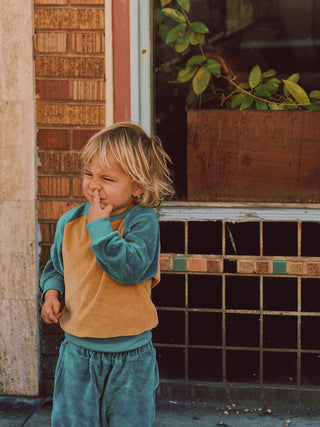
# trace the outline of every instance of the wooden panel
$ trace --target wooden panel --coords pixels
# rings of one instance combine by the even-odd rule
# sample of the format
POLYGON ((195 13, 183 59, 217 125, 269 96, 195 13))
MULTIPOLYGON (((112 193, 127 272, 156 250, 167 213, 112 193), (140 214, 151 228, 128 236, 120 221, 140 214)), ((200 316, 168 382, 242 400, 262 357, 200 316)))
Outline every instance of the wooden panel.
POLYGON ((320 202, 320 113, 296 112, 274 112, 210 110, 206 111, 188 111, 188 201, 239 201, 305 203, 320 202))
POLYGON ((130 120, 131 114, 130 85, 130 7, 129 0, 124 0, 120 1, 112 1, 112 8, 113 32, 113 86, 114 94, 114 122, 130 120))

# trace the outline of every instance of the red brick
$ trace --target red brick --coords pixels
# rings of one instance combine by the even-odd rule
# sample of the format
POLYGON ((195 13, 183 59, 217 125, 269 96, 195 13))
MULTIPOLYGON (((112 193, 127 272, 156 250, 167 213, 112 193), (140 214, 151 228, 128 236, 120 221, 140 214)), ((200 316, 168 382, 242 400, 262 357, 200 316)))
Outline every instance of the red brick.
MULTIPOLYGON (((39 273, 41 274, 46 264, 50 258, 50 246, 45 245, 41 245, 41 249, 39 263, 39 273)), ((48 243, 52 244, 52 242, 47 243, 50 244, 48 243)))
POLYGON ((59 197, 68 196, 70 195, 70 177, 38 177, 37 181, 38 187, 38 194, 41 196, 47 196, 51 197, 55 196, 59 197))
POLYGON ((104 5, 104 1, 106 0, 71 0, 71 5, 104 5))
POLYGON ((39 8, 35 9, 35 29, 40 30, 50 29, 65 30, 69 29, 72 30, 82 29, 87 30, 104 30, 104 13, 103 9, 94 8, 90 8, 74 8, 70 9, 60 8, 39 8))
POLYGON ((82 184, 82 177, 76 177, 72 179, 72 195, 75 197, 83 197, 82 184))
POLYGON ((48 100, 65 100, 69 99, 69 85, 68 81, 64 80, 56 80, 52 81, 48 80, 37 80, 36 85, 36 92, 39 99, 48 100))
POLYGON ((104 53, 105 49, 105 38, 103 33, 98 33, 74 33, 70 34, 70 39, 71 52, 74 53, 80 54, 104 53))
POLYGON ((78 206, 80 204, 75 201, 39 201, 38 206, 38 220, 57 220, 66 212, 74 207, 78 206))
POLYGON ((78 152, 62 152, 49 151, 45 152, 38 152, 40 162, 39 173, 44 174, 55 174, 57 173, 62 174, 66 174, 75 173, 79 174, 81 170, 81 166, 80 155, 78 152))
POLYGON ((37 5, 66 5, 68 1, 69 0, 34 0, 34 4, 37 5))
POLYGON ((36 107, 36 116, 38 124, 55 125, 82 125, 86 126, 90 125, 97 126, 104 126, 105 122, 105 105, 80 105, 58 104, 38 104, 36 107))
POLYGON ((39 149, 49 149, 47 148, 56 149, 66 149, 70 147, 70 133, 68 130, 54 129, 42 129, 38 131, 37 140, 39 149))
POLYGON ((84 146, 93 135, 97 133, 100 129, 92 130, 79 129, 75 129, 73 132, 72 143, 72 148, 76 149, 80 149, 84 147, 84 146))
POLYGON ((49 244, 53 242, 56 228, 56 223, 42 223, 41 225, 40 223, 41 242, 42 243, 47 243, 49 244))
POLYGON ((67 45, 67 33, 63 32, 45 32, 41 33, 37 33, 36 42, 36 46, 37 52, 48 53, 66 53, 67 45))
POLYGON ((69 94, 70 99, 77 101, 89 100, 90 101, 105 101, 105 81, 89 80, 74 80, 70 85, 70 96, 69 94))
POLYGON ((91 78, 104 78, 105 74, 105 62, 104 58, 72 57, 41 56, 38 55, 35 62, 35 71, 37 77, 63 77, 91 78))

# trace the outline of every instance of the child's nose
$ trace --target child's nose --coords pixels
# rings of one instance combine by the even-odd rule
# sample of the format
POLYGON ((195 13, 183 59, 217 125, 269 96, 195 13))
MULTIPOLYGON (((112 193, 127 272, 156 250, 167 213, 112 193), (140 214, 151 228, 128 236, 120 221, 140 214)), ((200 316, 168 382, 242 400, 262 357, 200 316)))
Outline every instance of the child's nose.
POLYGON ((90 190, 92 191, 96 190, 100 191, 101 189, 101 183, 99 181, 93 180, 90 184, 90 190))

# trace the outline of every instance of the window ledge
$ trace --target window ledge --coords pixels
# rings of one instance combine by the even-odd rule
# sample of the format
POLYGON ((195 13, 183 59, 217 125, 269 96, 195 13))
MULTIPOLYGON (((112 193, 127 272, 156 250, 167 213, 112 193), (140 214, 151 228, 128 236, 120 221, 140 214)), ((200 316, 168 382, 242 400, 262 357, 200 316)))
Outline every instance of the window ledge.
POLYGON ((267 204, 245 203, 240 204, 226 203, 176 202, 164 202, 158 209, 159 216, 160 220, 188 220, 205 221, 209 220, 250 221, 307 221, 320 222, 320 204, 279 204, 273 203, 267 204))

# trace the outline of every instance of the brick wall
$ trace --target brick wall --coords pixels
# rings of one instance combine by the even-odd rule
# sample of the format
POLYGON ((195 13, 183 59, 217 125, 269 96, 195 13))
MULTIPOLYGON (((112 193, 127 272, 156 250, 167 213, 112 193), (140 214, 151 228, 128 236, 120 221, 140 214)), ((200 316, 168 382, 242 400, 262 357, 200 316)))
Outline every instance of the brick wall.
MULTIPOLYGON (((49 257, 49 250, 53 241, 56 222, 62 214, 82 201, 80 172, 79 151, 88 139, 92 135, 105 125, 105 84, 105 45, 105 38, 104 0, 34 0, 35 58, 37 140, 39 164, 37 175, 38 207, 38 219, 41 235, 40 273, 49 257)), ((52 382, 58 349, 62 336, 58 327, 47 327, 41 322, 41 377, 40 392, 46 394, 52 393, 52 382)))

